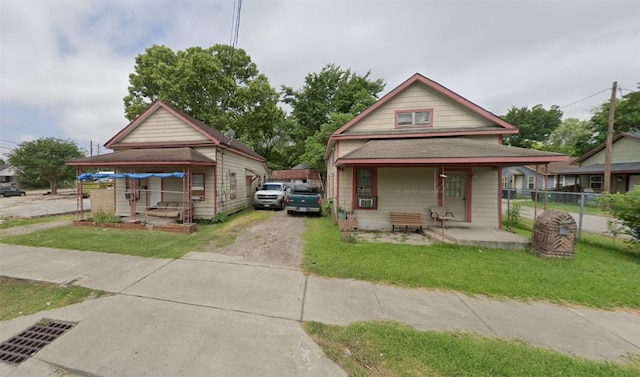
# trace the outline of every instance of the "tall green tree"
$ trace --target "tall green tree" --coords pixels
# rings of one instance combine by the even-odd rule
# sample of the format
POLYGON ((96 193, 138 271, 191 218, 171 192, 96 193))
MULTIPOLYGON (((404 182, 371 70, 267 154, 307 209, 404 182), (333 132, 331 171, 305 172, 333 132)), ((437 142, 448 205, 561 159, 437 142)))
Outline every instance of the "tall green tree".
POLYGON ((561 124, 562 112, 558 106, 553 105, 547 110, 540 104, 530 108, 526 107, 512 107, 502 118, 519 129, 519 133, 514 135, 510 135, 504 138, 505 144, 512 146, 526 148, 532 148, 538 142, 547 142, 551 133, 561 124))
POLYGON ((20 143, 9 155, 8 160, 11 165, 16 168, 16 180, 21 184, 26 186, 35 187, 41 186, 44 181, 48 183, 52 194, 57 194, 58 187, 61 182, 68 181, 73 181, 75 178, 75 167, 65 165, 65 162, 72 159, 83 157, 83 153, 73 141, 54 138, 42 138, 34 141, 24 142, 20 143))
POLYGON ((133 120, 145 110, 156 100, 160 99, 185 113, 214 127, 223 132, 233 129, 237 138, 255 150, 267 147, 263 142, 274 134, 274 128, 282 119, 285 113, 278 107, 279 93, 269 83, 267 77, 259 72, 256 65, 245 51, 228 45, 218 44, 208 48, 192 47, 176 52, 165 46, 157 45, 148 48, 135 59, 135 72, 129 75, 129 94, 124 97, 125 115, 129 120, 133 120))
MULTIPOLYGON (((614 134, 621 132, 634 131, 640 131, 640 82, 637 91, 632 91, 622 96, 622 98, 616 102, 614 122, 614 134)), ((590 146, 591 148, 596 146, 605 142, 607 135, 610 100, 601 105, 589 120, 592 131, 596 136, 590 146)))
POLYGON ((576 118, 567 118, 553 131, 551 132, 547 141, 534 143, 533 148, 535 149, 561 153, 576 157, 581 155, 584 148, 592 143, 593 136, 593 132, 587 121, 583 121, 576 118))
POLYGON ((291 114, 295 121, 295 127, 292 134, 293 143, 296 147, 294 153, 300 156, 298 162, 306 162, 320 171, 324 171, 323 156, 328 136, 353 117, 374 103, 378 98, 378 94, 383 90, 385 85, 382 79, 372 79, 370 70, 362 76, 348 69, 344 69, 334 64, 328 64, 318 73, 311 73, 306 76, 304 86, 296 91, 292 87, 282 86, 283 102, 292 107, 291 114))

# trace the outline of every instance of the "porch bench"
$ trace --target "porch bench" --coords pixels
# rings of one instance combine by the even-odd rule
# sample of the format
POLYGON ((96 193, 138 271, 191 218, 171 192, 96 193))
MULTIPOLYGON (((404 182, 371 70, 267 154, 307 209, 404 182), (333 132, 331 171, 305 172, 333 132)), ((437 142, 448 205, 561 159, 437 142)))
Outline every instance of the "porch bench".
POLYGON ((410 228, 416 228, 420 234, 423 234, 423 228, 425 225, 421 213, 405 212, 390 212, 390 220, 392 227, 392 233, 394 233, 396 227, 403 227, 408 234, 410 228))
POLYGON ((180 202, 159 202, 153 207, 147 209, 146 214, 150 216, 169 218, 173 218, 182 219, 183 210, 180 202))

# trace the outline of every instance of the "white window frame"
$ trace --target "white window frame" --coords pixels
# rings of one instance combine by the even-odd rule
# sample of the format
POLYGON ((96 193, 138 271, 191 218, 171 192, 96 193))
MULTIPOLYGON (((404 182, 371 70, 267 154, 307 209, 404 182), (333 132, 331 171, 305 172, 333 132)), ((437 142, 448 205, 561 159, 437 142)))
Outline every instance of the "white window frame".
POLYGON ((433 108, 428 108, 426 109, 404 110, 397 110, 395 118, 395 128, 414 128, 431 127, 433 123, 433 108), (422 117, 426 117, 428 119, 423 120, 422 117))
POLYGON ((535 181, 536 177, 532 175, 528 176, 527 177, 527 188, 530 190, 534 190, 535 188, 535 181))

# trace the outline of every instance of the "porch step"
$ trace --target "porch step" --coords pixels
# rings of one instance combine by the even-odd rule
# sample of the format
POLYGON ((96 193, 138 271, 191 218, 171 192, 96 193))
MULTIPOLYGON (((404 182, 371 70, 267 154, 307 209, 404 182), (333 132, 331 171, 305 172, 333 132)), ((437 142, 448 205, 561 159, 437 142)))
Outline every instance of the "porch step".
MULTIPOLYGON (((496 248, 510 250, 527 250, 530 246, 530 241, 528 238, 521 236, 502 230, 490 228, 462 228, 448 227, 444 229, 445 241, 461 245, 467 246, 487 248, 496 248)), ((428 235, 438 241, 442 240, 443 235, 441 227, 436 229, 430 229, 428 235)))

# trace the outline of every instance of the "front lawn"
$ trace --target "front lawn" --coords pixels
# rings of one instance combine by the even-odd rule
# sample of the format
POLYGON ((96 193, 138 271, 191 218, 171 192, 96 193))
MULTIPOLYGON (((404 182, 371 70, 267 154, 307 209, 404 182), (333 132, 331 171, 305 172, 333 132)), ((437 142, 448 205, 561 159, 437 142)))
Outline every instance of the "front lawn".
POLYGON ((96 298, 105 294, 105 292, 92 290, 88 288, 73 285, 65 287, 62 287, 57 284, 22 280, 5 277, 0 277, 0 322, 23 315, 33 314, 43 310, 47 310, 61 307, 84 301, 90 296, 96 298))
POLYGON ((409 287, 419 287, 459 291, 471 294, 481 294, 498 297, 508 297, 523 300, 546 300, 558 303, 570 303, 605 308, 629 308, 640 309, 640 253, 633 253, 622 243, 603 238, 586 237, 576 246, 576 258, 572 260, 556 260, 540 258, 532 253, 442 244, 436 244, 429 247, 403 244, 357 242, 349 243, 341 241, 340 233, 329 218, 306 219, 306 224, 303 266, 306 272, 328 277, 349 278, 409 287))
POLYGON ((485 377, 502 376, 506 377, 543 376, 579 376, 583 377, 610 376, 639 376, 640 368, 632 365, 625 366, 608 363, 602 363, 566 356, 554 351, 526 346, 520 342, 483 338, 470 334, 439 332, 422 332, 394 322, 374 323, 354 323, 347 327, 331 326, 310 322, 303 325, 306 331, 321 347, 326 355, 340 366, 351 376, 470 376, 485 377))
POLYGON ((218 248, 231 244, 243 229, 248 225, 262 221, 275 213, 268 211, 259 211, 247 210, 230 216, 228 222, 215 224, 198 224, 198 230, 194 233, 188 235, 158 231, 140 230, 121 230, 117 229, 84 227, 71 225, 41 230, 23 235, 3 237, 1 243, 30 246, 124 254, 144 257, 167 258, 179 258, 191 251, 200 251, 209 243, 213 242, 218 248))

